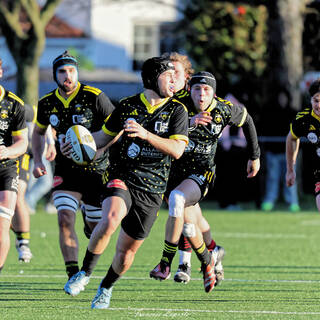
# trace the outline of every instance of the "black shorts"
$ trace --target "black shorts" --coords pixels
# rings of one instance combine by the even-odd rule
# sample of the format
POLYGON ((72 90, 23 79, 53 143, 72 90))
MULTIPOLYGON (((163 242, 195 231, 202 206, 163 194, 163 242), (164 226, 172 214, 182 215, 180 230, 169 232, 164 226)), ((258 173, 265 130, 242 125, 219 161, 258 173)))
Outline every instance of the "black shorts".
POLYGON ((87 204, 97 207, 101 207, 101 193, 104 187, 102 180, 102 173, 95 171, 81 169, 61 166, 56 164, 55 169, 53 187, 52 191, 61 190, 71 191, 80 193, 82 196, 82 201, 87 204))
MULTIPOLYGON (((121 225, 124 231, 131 237, 137 240, 141 240, 147 238, 156 219, 162 203, 163 195, 161 194, 150 193, 131 188, 119 188, 111 183, 115 180, 111 180, 108 184, 105 190, 104 197, 105 198, 112 196, 119 196, 125 201, 128 212, 122 221, 121 225)), ((119 180, 118 181, 123 182, 119 180)))
POLYGON ((14 166, 10 166, 2 168, 0 168, 0 191, 13 191, 17 193, 18 193, 19 178, 18 171, 18 163, 14 166))
POLYGON ((205 198, 205 197, 212 188, 213 187, 216 176, 215 167, 213 170, 207 171, 203 173, 197 172, 199 173, 191 173, 187 175, 182 178, 175 174, 171 176, 170 176, 166 192, 165 194, 166 198, 168 198, 170 194, 170 192, 176 188, 181 182, 187 179, 190 179, 194 181, 199 187, 201 194, 201 196, 198 202, 205 198))
POLYGON ((24 181, 27 183, 29 180, 30 161, 30 155, 26 153, 19 157, 19 179, 24 181))

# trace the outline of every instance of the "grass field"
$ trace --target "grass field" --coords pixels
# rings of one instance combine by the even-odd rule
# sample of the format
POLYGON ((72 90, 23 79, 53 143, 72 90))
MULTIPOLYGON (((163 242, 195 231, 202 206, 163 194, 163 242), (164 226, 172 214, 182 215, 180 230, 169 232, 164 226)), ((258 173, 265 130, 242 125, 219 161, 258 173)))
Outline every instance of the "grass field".
MULTIPOLYGON (((225 281, 210 294, 206 294, 203 289, 202 277, 198 270, 199 264, 194 255, 193 260, 192 279, 188 285, 177 284, 172 280, 161 282, 150 279, 148 273, 159 261, 163 245, 164 224, 167 213, 163 209, 150 235, 138 253, 132 267, 115 286, 109 310, 90 310, 90 304, 100 281, 110 264, 115 248, 115 236, 109 247, 101 258, 86 290, 76 297, 67 296, 62 289, 66 281, 63 261, 58 245, 58 230, 56 216, 40 212, 31 217, 32 229, 31 247, 34 257, 30 264, 18 263, 12 235, 11 249, 5 267, 0 276, 0 319, 124 319, 320 319, 320 256, 319 252, 320 234, 320 218, 314 209, 295 214, 279 211, 264 213, 252 210, 235 212, 212 210, 208 204, 204 213, 212 227, 213 233, 217 243, 225 247, 227 254, 224 260, 225 281)), ((82 221, 79 213, 77 224, 80 246, 80 263, 85 252, 87 241, 82 232, 82 221)), ((177 256, 173 262, 174 272, 178 261, 177 256)))

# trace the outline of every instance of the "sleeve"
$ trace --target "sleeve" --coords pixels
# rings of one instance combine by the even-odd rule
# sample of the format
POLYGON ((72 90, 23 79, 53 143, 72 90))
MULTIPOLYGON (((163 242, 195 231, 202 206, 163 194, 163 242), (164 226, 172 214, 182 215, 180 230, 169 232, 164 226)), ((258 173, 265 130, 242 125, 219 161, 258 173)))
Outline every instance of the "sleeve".
POLYGON ((12 136, 15 136, 20 135, 23 130, 27 128, 25 115, 25 111, 24 106, 23 106, 18 102, 16 102, 15 114, 14 120, 12 124, 12 136))
POLYGON ((103 93, 103 92, 99 94, 97 101, 97 105, 98 113, 102 115, 104 120, 104 122, 106 122, 108 118, 114 110, 115 108, 114 106, 108 97, 103 93))
POLYGON ((296 119, 295 120, 294 119, 290 125, 290 131, 294 138, 298 139, 307 135, 306 131, 305 133, 303 122, 296 119))
POLYGON ((121 123, 121 108, 122 110, 121 104, 118 108, 114 109, 114 110, 107 120, 105 124, 102 126, 102 130, 108 135, 112 136, 116 136, 123 128, 123 123, 121 123))
POLYGON ((252 117, 248 114, 247 113, 246 119, 242 126, 245 137, 247 141, 247 145, 249 150, 249 158, 252 160, 258 159, 260 156, 260 148, 258 143, 258 139, 256 130, 252 117))
POLYGON ((170 122, 169 129, 169 138, 172 139, 182 140, 186 142, 188 145, 188 127, 189 123, 188 114, 187 110, 184 105, 180 104, 178 104, 175 109, 170 122))
POLYGON ((43 129, 46 129, 50 123, 49 124, 49 119, 46 117, 44 112, 43 111, 44 106, 43 105, 42 100, 40 100, 38 104, 37 112, 37 116, 36 121, 37 126, 43 129))
POLYGON ((241 127, 244 123, 246 120, 248 113, 246 108, 242 105, 234 105, 230 103, 231 104, 226 104, 227 108, 229 108, 231 116, 231 117, 228 124, 231 125, 235 125, 239 127, 241 127))

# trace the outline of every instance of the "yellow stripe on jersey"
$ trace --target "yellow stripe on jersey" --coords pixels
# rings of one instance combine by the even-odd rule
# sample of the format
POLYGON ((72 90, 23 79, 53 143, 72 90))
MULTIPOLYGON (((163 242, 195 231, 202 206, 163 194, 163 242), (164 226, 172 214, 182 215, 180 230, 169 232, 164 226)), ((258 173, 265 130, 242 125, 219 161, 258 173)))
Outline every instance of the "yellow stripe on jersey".
POLYGON ((94 87, 88 86, 84 86, 83 90, 86 91, 88 91, 94 93, 95 95, 99 95, 102 91, 99 89, 94 87))
POLYGON ((146 106, 148 113, 152 114, 159 108, 165 104, 170 98, 171 97, 166 98, 160 103, 156 105, 152 106, 148 101, 145 96, 144 93, 141 93, 140 96, 140 98, 144 105, 146 106))
POLYGON ((24 105, 24 102, 18 97, 14 94, 14 93, 10 92, 8 93, 8 97, 10 97, 17 101, 22 105, 24 105))
POLYGON ((290 131, 294 139, 298 140, 299 139, 294 133, 292 128, 292 124, 290 124, 290 131))
POLYGON ((47 129, 48 126, 47 125, 43 125, 36 120, 36 122, 35 122, 38 127, 42 129, 47 129))
POLYGON ((184 90, 184 91, 179 94, 177 94, 175 95, 179 98, 182 98, 188 95, 189 92, 184 90))
POLYGON ((314 110, 313 109, 311 115, 319 121, 320 121, 320 117, 319 116, 315 114, 314 110))
POLYGON ((110 131, 104 126, 106 125, 103 125, 102 128, 103 132, 107 135, 114 137, 118 134, 117 133, 110 131))
POLYGON ((39 101, 43 100, 43 99, 52 95, 54 93, 52 92, 51 92, 47 94, 42 97, 41 97, 39 101))
POLYGON ((244 123, 247 117, 248 113, 246 108, 242 108, 244 109, 243 116, 239 125, 237 126, 240 127, 244 124, 244 123))
POLYGON ((11 135, 13 136, 17 136, 21 135, 25 132, 28 131, 28 128, 24 128, 24 129, 16 131, 12 131, 11 135))
POLYGON ((0 84, 0 100, 1 102, 5 94, 5 90, 0 84))
POLYGON ((189 140, 187 136, 183 135, 175 134, 177 135, 172 135, 168 138, 170 139, 181 140, 187 143, 185 144, 188 144, 189 140))
POLYGON ((110 113, 104 121, 106 123, 111 115, 110 113))
POLYGON ((217 102, 214 98, 211 104, 205 111, 210 112, 214 109, 217 103, 217 102))
POLYGON ((186 112, 188 112, 188 110, 186 106, 181 102, 175 99, 172 99, 172 101, 177 102, 183 106, 186 112))
POLYGON ((79 81, 76 90, 66 99, 65 99, 60 95, 59 88, 56 89, 55 92, 56 97, 62 102, 65 108, 69 108, 69 105, 70 103, 75 97, 78 93, 80 89, 80 84, 79 81))

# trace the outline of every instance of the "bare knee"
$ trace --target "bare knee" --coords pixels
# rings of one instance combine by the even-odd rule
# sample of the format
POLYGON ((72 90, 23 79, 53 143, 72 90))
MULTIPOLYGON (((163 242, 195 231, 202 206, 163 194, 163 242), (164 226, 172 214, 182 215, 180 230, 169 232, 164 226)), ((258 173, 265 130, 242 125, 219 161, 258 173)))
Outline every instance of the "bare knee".
POLYGON ((60 210, 58 214, 58 224, 60 229, 69 229, 74 228, 75 222, 75 214, 72 212, 64 210, 60 210))

